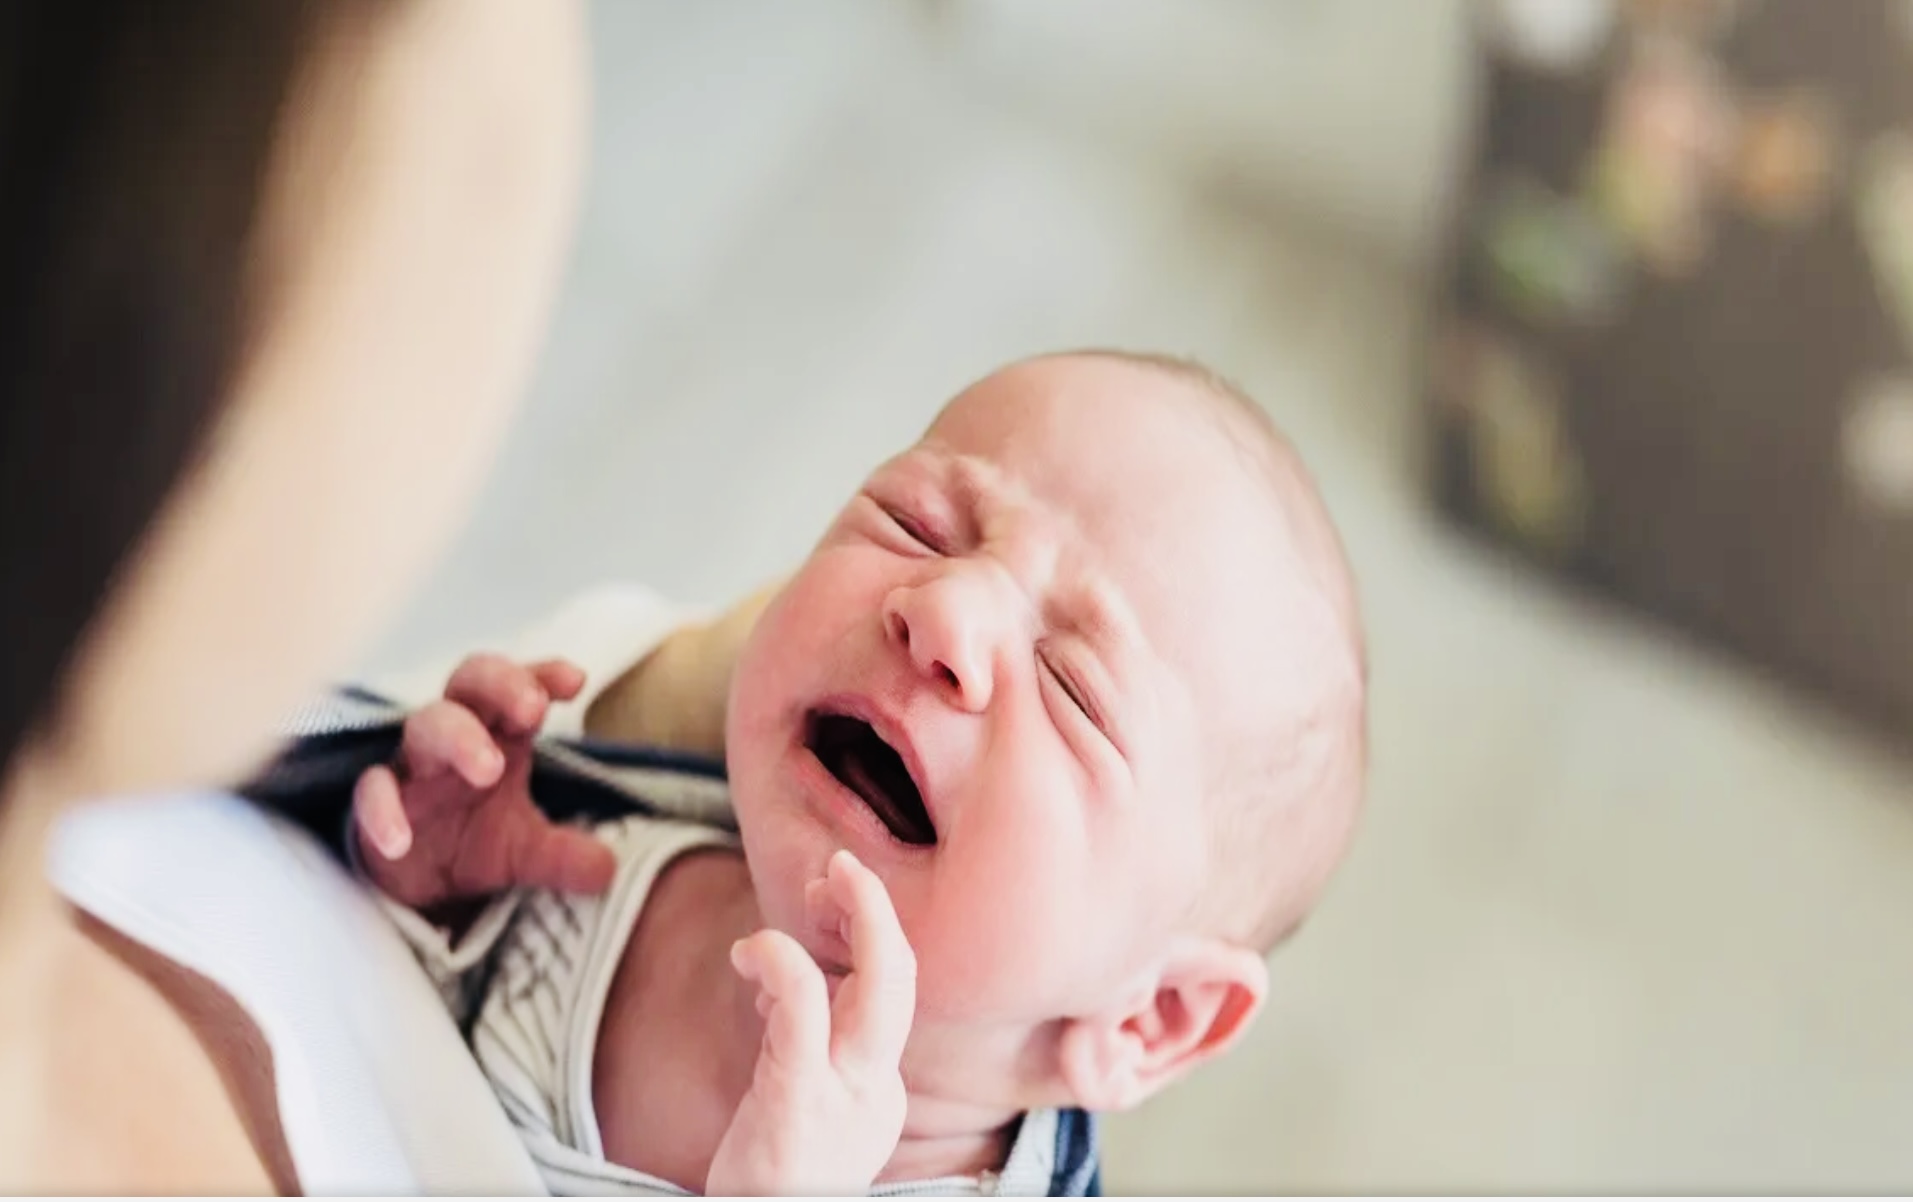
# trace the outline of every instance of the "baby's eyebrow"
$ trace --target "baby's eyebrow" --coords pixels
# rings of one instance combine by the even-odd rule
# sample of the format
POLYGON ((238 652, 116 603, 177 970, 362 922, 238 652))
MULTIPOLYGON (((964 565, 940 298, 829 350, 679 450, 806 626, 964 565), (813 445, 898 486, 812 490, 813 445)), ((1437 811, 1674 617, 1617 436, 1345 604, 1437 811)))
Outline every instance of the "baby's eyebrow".
MULTIPOLYGON (((1103 657, 1116 661, 1127 659, 1141 649, 1141 640, 1126 606, 1111 588, 1099 582, 1080 584, 1070 589, 1062 598, 1065 620, 1078 633, 1103 657)), ((1112 664, 1113 669, 1120 668, 1121 664, 1112 664)))
POLYGON ((1000 499, 1003 491, 1000 481, 991 478, 996 474, 981 461, 969 456, 946 454, 941 457, 941 466, 947 487, 951 490, 955 500, 972 513, 1000 499))
POLYGON ((933 441, 924 441, 914 446, 885 465, 884 472, 901 472, 923 476, 947 493, 967 510, 974 512, 980 504, 986 504, 997 496, 999 491, 989 478, 991 472, 976 459, 933 441))
POLYGON ((932 467, 938 483, 969 528, 971 538, 984 538, 989 535, 999 515, 1017 507, 1017 488, 987 461, 974 456, 947 451, 933 451, 932 467))

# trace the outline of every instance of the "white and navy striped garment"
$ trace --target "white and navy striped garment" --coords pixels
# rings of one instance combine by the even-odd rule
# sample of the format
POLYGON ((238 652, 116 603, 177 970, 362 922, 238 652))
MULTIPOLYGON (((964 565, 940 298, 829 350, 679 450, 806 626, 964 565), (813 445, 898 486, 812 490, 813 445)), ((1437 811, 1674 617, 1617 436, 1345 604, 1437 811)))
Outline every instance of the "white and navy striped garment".
MULTIPOLYGON (((612 888, 597 898, 532 890, 509 896, 487 909, 456 945, 417 914, 388 901, 388 909, 461 1023, 470 1019, 474 1053, 551 1191, 563 1195, 683 1196, 685 1191, 661 1179, 607 1162, 593 1105, 592 1067, 603 1010, 620 960, 655 879, 675 857, 700 847, 735 846, 734 835, 704 824, 634 815, 598 826, 594 831, 616 854, 619 866, 612 888)), ((878 1186, 876 1195, 1046 1195, 1052 1178, 1057 1116, 1044 1110, 1026 1115, 1002 1171, 979 1178, 957 1177, 878 1186)))

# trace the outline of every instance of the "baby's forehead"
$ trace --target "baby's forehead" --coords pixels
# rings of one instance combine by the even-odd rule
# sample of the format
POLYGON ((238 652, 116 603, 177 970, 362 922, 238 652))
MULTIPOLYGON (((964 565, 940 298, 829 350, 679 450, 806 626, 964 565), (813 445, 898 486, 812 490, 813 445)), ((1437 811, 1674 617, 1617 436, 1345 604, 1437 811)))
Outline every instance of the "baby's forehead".
POLYGON ((1059 544, 1057 569, 1065 584, 1095 588, 1114 601, 1150 653, 1190 693, 1190 702, 1202 711, 1255 704, 1267 691, 1257 666, 1284 660, 1282 611, 1302 580, 1285 538, 1279 498, 1251 468, 1199 386, 1146 367, 1087 359, 1026 363, 982 382, 949 405, 920 443, 919 453, 987 498, 1030 519, 1059 544))
POLYGON ((1169 498, 1200 504, 1245 483, 1234 444, 1214 417, 1214 401, 1193 383, 1123 361, 1086 356, 1039 360, 1005 369, 961 394, 940 413, 920 445, 963 463, 966 471, 1043 502, 1073 518, 1092 535, 1104 527, 1134 527, 1139 516, 1160 514, 1164 522, 1193 518, 1196 505, 1164 506, 1169 498))

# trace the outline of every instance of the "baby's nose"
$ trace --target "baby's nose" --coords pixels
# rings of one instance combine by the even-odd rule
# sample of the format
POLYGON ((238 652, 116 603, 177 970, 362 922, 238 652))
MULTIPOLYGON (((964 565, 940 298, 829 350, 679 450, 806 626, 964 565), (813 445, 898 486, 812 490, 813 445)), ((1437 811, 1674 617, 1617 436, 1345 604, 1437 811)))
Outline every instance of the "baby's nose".
POLYGON ((917 671, 963 710, 980 713, 988 708, 993 691, 998 638, 993 635, 987 599, 975 595, 975 590, 951 574, 930 581, 894 589, 885 600, 883 616, 888 639, 906 651, 917 671))

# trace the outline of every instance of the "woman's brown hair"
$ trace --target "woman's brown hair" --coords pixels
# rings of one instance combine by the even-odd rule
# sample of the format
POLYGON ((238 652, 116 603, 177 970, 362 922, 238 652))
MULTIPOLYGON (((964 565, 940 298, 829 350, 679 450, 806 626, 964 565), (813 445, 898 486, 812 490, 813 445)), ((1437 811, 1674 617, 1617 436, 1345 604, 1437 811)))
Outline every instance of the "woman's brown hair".
POLYGON ((314 42, 326 0, 13 0, 0 6, 0 647, 0 776, 30 739, 56 721, 61 683, 89 626, 162 503, 198 456, 244 353, 258 285, 252 252, 273 148, 303 57, 314 42))

